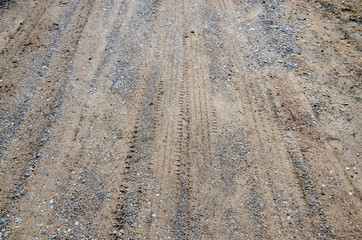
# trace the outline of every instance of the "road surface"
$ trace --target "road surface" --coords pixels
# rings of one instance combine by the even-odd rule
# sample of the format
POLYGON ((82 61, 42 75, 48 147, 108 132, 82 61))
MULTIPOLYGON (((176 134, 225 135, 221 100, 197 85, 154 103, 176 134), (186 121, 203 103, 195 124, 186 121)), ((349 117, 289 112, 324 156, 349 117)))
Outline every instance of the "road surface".
POLYGON ((0 239, 361 239, 361 189, 361 66, 360 9, 354 5, 328 5, 327 1, 277 0, 109 0, 40 0, 36 1, 14 0, 0 3, 0 239))

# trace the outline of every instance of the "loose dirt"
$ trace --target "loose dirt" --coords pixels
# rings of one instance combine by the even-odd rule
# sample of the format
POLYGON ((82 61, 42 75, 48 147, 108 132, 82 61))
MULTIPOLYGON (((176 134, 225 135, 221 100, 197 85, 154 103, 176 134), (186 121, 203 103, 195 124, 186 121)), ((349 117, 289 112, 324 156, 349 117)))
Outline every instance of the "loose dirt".
POLYGON ((13 0, 0 3, 0 239, 361 239, 362 219, 361 104, 361 8, 358 1, 247 0, 175 0, 114 0, 110 1, 92 0, 13 0))

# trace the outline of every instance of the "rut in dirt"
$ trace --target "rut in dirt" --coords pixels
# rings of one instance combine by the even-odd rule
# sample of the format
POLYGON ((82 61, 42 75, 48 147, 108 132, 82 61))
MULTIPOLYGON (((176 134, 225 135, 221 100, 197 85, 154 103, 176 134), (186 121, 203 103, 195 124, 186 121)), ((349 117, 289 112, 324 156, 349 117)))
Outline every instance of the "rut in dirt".
POLYGON ((340 18, 334 18, 318 1, 306 5, 303 1, 247 1, 225 0, 172 1, 162 0, 62 1, 1 1, 0 76, 0 239, 78 239, 85 238, 108 239, 222 239, 317 238, 326 239, 335 238, 358 239, 361 235, 360 130, 359 126, 360 56, 355 34, 346 45, 339 27, 342 23, 340 18))

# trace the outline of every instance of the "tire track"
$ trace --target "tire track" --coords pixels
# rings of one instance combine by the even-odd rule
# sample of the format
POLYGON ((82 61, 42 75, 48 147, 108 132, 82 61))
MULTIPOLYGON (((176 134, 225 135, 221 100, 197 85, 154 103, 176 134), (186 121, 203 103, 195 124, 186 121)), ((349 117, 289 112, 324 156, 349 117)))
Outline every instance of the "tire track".
MULTIPOLYGON (((225 223, 220 228, 224 234, 232 238, 267 237, 268 229, 264 222, 266 214, 263 205, 264 201, 262 196, 263 190, 257 168, 250 168, 250 164, 247 155, 249 151, 247 149, 235 156, 228 156, 223 153, 220 154, 221 160, 220 168, 224 187, 226 194, 222 197, 221 204, 225 211, 222 215, 225 223), (235 196, 242 196, 246 198, 247 194, 251 196, 247 199, 240 199, 241 202, 249 202, 247 207, 235 202, 235 196), (236 162, 237 157, 243 159, 243 162, 236 162), (250 227, 254 230, 253 237, 250 233, 250 227), (250 216, 244 213, 246 210, 250 211, 250 216), (229 169, 232 165, 234 169, 229 169), (247 186, 248 191, 244 190, 247 186), (247 170, 249 174, 244 173, 247 170), (242 184, 242 188, 238 188, 242 184)), ((220 75, 219 81, 233 82, 234 69, 233 65, 236 65, 233 60, 227 60, 229 56, 234 56, 234 51, 230 49, 233 43, 228 41, 229 38, 228 33, 215 33, 222 35, 209 40, 209 43, 216 43, 223 47, 223 55, 216 57, 218 61, 214 61, 217 67, 222 66, 227 70, 226 77, 220 75)), ((226 147, 233 146, 230 152, 236 151, 239 144, 242 151, 244 146, 248 146, 248 142, 244 140, 237 142, 232 146, 234 139, 231 136, 235 134, 235 140, 242 137, 243 134, 229 133, 228 139, 223 139, 224 132, 230 131, 226 120, 222 118, 219 121, 224 130, 220 130, 221 134, 218 138, 227 142, 226 147)), ((238 116, 242 119, 235 119, 233 124, 238 127, 237 131, 245 131, 242 127, 247 124, 244 116, 238 116)), ((230 94, 233 92, 229 87, 225 85, 227 87, 222 87, 216 86, 215 92, 223 91, 230 94)), ((223 114, 227 114, 227 109, 234 104, 230 102, 230 106, 225 103, 226 109, 221 109, 222 104, 218 109, 223 114)), ((228 7, 227 13, 231 14, 237 10, 233 7, 228 7)), ((214 25, 213 27, 219 31, 222 27, 215 24, 215 20, 211 20, 214 25)), ((207 10, 215 13, 215 17, 220 10, 217 5, 215 10, 207 10)), ((218 99, 219 105, 223 103, 227 99, 218 99)), ((222 149, 221 152, 226 152, 228 149, 222 149)), ((231 6, 233 5, 229 2, 225 5, 231 6)), ((236 117, 237 113, 230 113, 236 117)), ((231 20, 228 24, 234 24, 231 20)), ((220 69, 215 72, 224 71, 220 69)), ((215 56, 215 52, 211 55, 215 56)), ((231 101, 237 101, 236 99, 231 101)), ((214 75, 213 71, 211 74, 214 75)), ((217 84, 222 84, 219 82, 217 84)))
POLYGON ((147 128, 152 133, 148 135, 150 140, 147 144, 142 144, 137 140, 139 148, 144 152, 146 157, 142 160, 150 162, 149 176, 143 179, 149 187, 147 198, 144 204, 140 204, 135 221, 135 226, 131 229, 127 229, 122 233, 118 234, 118 238, 136 237, 141 238, 151 239, 159 237, 160 235, 171 236, 172 234, 169 226, 176 207, 176 203, 170 201, 165 205, 163 201, 174 197, 177 183, 174 182, 175 176, 175 168, 176 150, 175 146, 177 139, 176 123, 174 114, 178 108, 176 95, 178 94, 178 88, 179 68, 176 63, 179 57, 177 51, 177 43, 174 36, 178 34, 175 29, 179 11, 176 3, 160 3, 155 10, 155 16, 153 20, 156 22, 154 33, 149 43, 150 49, 144 56, 147 56, 148 66, 144 71, 145 75, 152 77, 154 81, 151 85, 147 87, 147 95, 143 105, 148 105, 150 111, 147 115, 152 116, 146 121, 144 116, 140 118, 151 125, 147 128), (170 8, 175 8, 174 12, 170 11, 170 8))
POLYGON ((131 236, 135 234, 133 228, 133 224, 136 220, 138 216, 138 210, 142 201, 143 197, 142 195, 143 193, 142 189, 137 180, 137 176, 138 172, 135 165, 140 160, 136 158, 136 149, 138 129, 139 121, 140 121, 139 116, 141 110, 139 110, 135 113, 136 115, 134 120, 135 124, 130 131, 130 137, 128 137, 128 144, 129 150, 126 157, 124 161, 125 166, 122 175, 124 179, 122 184, 119 186, 119 190, 120 195, 117 200, 120 203, 115 206, 115 210, 112 212, 114 221, 113 227, 119 231, 111 234, 117 239, 122 238, 121 236, 124 234, 131 236))
MULTIPOLYGON (((69 26, 70 29, 74 28, 77 30, 69 32, 74 35, 75 34, 83 35, 82 34, 83 30, 86 24, 85 23, 89 21, 87 20, 84 23, 83 19, 82 18, 80 22, 79 18, 76 27, 72 21, 75 19, 71 19, 69 26)), ((86 10, 91 10, 93 5, 88 3, 84 2, 85 6, 80 6, 78 10, 77 8, 77 11, 81 11, 81 15, 84 16, 84 14, 88 14, 86 20, 87 18, 88 19, 90 13, 91 12, 86 10)), ((89 116, 89 114, 86 115, 87 122, 91 122, 94 117, 95 116, 89 116)), ((86 95, 83 90, 79 95, 80 96, 86 95)), ((92 78, 92 72, 89 73, 90 77, 88 78, 92 78)), ((74 50, 78 50, 78 47, 74 47, 74 50)), ((58 190, 61 192, 64 190, 61 188, 58 190)), ((82 57, 78 57, 77 60, 82 59, 82 57)), ((64 197, 65 196, 69 194, 64 193, 64 197)), ((72 35, 68 35, 70 39, 72 35)), ((83 107, 87 108, 87 104, 83 107)), ((122 10, 122 5, 120 9, 121 12, 122 10)), ((103 49, 101 49, 101 52, 104 52, 103 49)), ((61 55, 64 57, 66 54, 61 55)), ((85 90, 87 87, 89 86, 85 86, 85 90)), ((96 208, 98 207, 96 206, 92 206, 96 208)), ((79 69, 81 69, 82 65, 79 69)), ((78 37, 79 38, 81 36, 78 36, 78 37)), ((78 76, 81 75, 80 73, 78 76)), ((98 52, 100 51, 98 50, 97 50, 98 52)), ((66 60, 66 58, 63 59, 66 60)), ((59 66, 58 69, 60 69, 59 66)), ((79 84, 79 83, 80 82, 76 83, 79 84)), ((79 61, 78 64, 79 66, 79 61)), ((62 210, 65 211, 67 210, 62 210)))
MULTIPOLYGON (((272 193, 262 185, 267 182, 259 166, 259 163, 253 162, 249 163, 250 160, 246 159, 246 168, 248 169, 248 173, 237 177, 237 183, 246 181, 248 190, 247 193, 249 195, 248 200, 249 210, 254 222, 253 231, 253 238, 268 238, 275 234, 270 226, 272 221, 268 217, 274 215, 278 212, 267 208, 272 204, 265 204, 272 201, 272 193)), ((232 94, 235 93, 238 95, 238 91, 235 91, 233 86, 240 76, 235 69, 238 69, 238 63, 241 61, 239 56, 243 54, 235 48, 240 44, 234 41, 234 34, 229 33, 218 39, 218 42, 224 45, 225 56, 231 56, 229 57, 224 57, 225 65, 229 67, 225 67, 227 77, 219 76, 222 78, 227 79, 230 85, 220 88, 232 94)), ((246 126, 251 130, 247 131, 256 135, 254 136, 260 136, 261 134, 258 130, 258 126, 256 126, 258 119, 255 118, 254 109, 242 110, 244 107, 244 103, 238 106, 240 113, 251 113, 251 115, 241 115, 246 126)), ((229 7, 227 22, 234 24, 235 20, 232 18, 237 9, 230 0, 228 3, 229 7)), ((248 158, 253 159, 264 158, 261 152, 257 149, 251 149, 248 158)), ((236 236, 248 236, 250 234, 246 230, 247 226, 241 226, 237 229, 239 230, 232 233, 236 236)), ((249 105, 250 98, 252 97, 248 95, 244 96, 242 95, 238 97, 245 100, 245 105, 249 105)), ((255 142, 250 142, 251 147, 257 147, 263 140, 259 139, 255 142)), ((226 173, 224 181, 230 182, 229 177, 226 173)), ((240 94, 242 90, 247 92, 247 87, 241 87, 240 94)), ((248 220, 243 220, 244 224, 248 225, 248 220)), ((227 188, 235 187, 237 185, 233 184, 227 188)), ((236 211, 243 211, 243 208, 240 208, 236 211)), ((232 216, 230 219, 230 226, 232 223, 232 216)), ((227 168, 227 164, 225 164, 225 168, 227 168)), ((245 144, 249 144, 247 141, 245 144)))
POLYGON ((182 99, 185 110, 182 114, 184 117, 184 130, 183 141, 186 141, 183 154, 186 159, 184 163, 185 169, 184 182, 183 186, 187 194, 183 194, 181 199, 189 204, 189 209, 185 209, 182 226, 186 226, 179 233, 178 238, 198 238, 202 236, 211 236, 212 229, 217 229, 214 222, 210 224, 207 216, 220 213, 211 213, 209 208, 199 205, 202 203, 208 203, 214 208, 218 198, 219 192, 212 193, 208 191, 213 185, 221 183, 221 176, 217 169, 219 164, 216 157, 217 154, 215 150, 217 133, 218 133, 216 113, 213 103, 213 95, 208 80, 208 71, 207 67, 209 62, 204 49, 205 45, 203 35, 202 16, 198 9, 208 4, 200 1, 197 9, 191 2, 185 2, 185 18, 194 23, 184 25, 183 44, 184 54, 183 75, 186 99, 182 99))
POLYGON ((153 107, 152 114, 152 144, 150 153, 150 157, 152 164, 152 168, 153 172, 152 177, 153 178, 149 185, 151 190, 150 189, 152 195, 149 195, 148 201, 141 211, 143 213, 143 217, 138 220, 138 225, 143 226, 140 228, 145 228, 142 237, 148 239, 152 239, 156 237, 152 235, 155 233, 152 229, 155 222, 155 217, 160 215, 156 209, 161 209, 161 202, 153 203, 155 202, 149 200, 155 196, 156 192, 165 192, 162 188, 167 187, 161 184, 161 190, 157 191, 154 186, 159 183, 157 178, 164 178, 165 167, 166 165, 165 160, 168 150, 167 145, 161 146, 159 140, 167 142, 169 135, 168 133, 169 123, 166 123, 166 133, 164 136, 159 134, 159 130, 163 128, 162 122, 165 112, 166 99, 170 96, 169 81, 169 76, 166 75, 168 69, 174 69, 175 62, 173 60, 167 61, 168 58, 166 50, 168 49, 167 44, 169 36, 161 34, 160 40, 161 44, 157 42, 153 43, 153 46, 161 46, 157 48, 158 52, 154 54, 154 59, 161 59, 160 63, 157 62, 153 64, 160 67, 160 72, 157 76, 156 92, 154 100, 152 102, 153 107), (163 153, 164 157, 155 157, 158 151, 163 153))
MULTIPOLYGON (((189 89, 187 74, 188 68, 184 62, 183 65, 182 75, 180 80, 177 100, 179 111, 177 118, 177 142, 176 153, 175 170, 177 189, 176 195, 177 203, 177 208, 174 223, 175 239, 188 239, 190 234, 190 195, 192 190, 190 184, 190 167, 191 163, 190 154, 190 131, 189 126, 190 122, 189 115, 190 110, 189 89)), ((183 34, 183 41, 182 45, 186 53, 188 46, 185 40, 188 36, 183 34)))
MULTIPOLYGON (((319 136, 318 132, 311 133, 303 129, 308 127, 308 125, 313 125, 313 114, 311 110, 306 114, 304 109, 311 109, 311 103, 303 101, 303 105, 299 106, 293 106, 294 115, 288 108, 288 100, 282 99, 278 99, 275 87, 271 85, 268 80, 260 84, 262 89, 269 89, 271 93, 264 97, 267 104, 273 109, 273 113, 276 121, 279 122, 280 131, 290 128, 293 129, 294 124, 299 127, 298 131, 292 130, 285 132, 282 142, 289 143, 293 143, 286 152, 288 153, 290 162, 292 162, 295 176, 298 180, 300 188, 303 193, 306 205, 309 209, 309 217, 313 219, 316 230, 315 234, 323 234, 328 237, 337 237, 330 226, 328 212, 328 207, 329 203, 325 200, 321 201, 325 196, 332 196, 337 195, 340 189, 328 185, 328 191, 318 189, 318 186, 326 186, 325 179, 330 176, 321 177, 328 168, 329 173, 334 172, 339 183, 344 185, 343 189, 353 189, 353 191, 356 195, 346 200, 344 204, 354 210, 360 194, 341 169, 345 169, 340 165, 336 167, 335 162, 340 163, 339 156, 327 156, 332 159, 328 159, 325 155, 321 156, 310 154, 313 151, 305 149, 313 149, 314 145, 321 144, 318 140, 319 136), (303 139, 307 136, 310 142, 298 141, 298 139, 303 139), (318 159, 319 163, 312 162, 314 159, 318 159), (319 167, 320 163, 323 167, 319 167), (336 176, 343 176, 343 178, 336 176)), ((296 88, 287 82, 277 84, 288 88, 292 96, 298 98, 299 92, 296 88)), ((355 216, 351 216, 351 222, 359 221, 355 216)), ((345 209, 333 209, 333 211, 345 211, 345 209)), ((326 149, 328 143, 324 143, 322 147, 326 149)), ((302 95, 299 99, 305 99, 302 95)), ((345 190, 346 195, 348 190, 345 190)))
MULTIPOLYGON (((324 214, 323 205, 320 200, 315 200, 313 195, 318 192, 317 188, 312 182, 318 179, 312 179, 313 174, 303 166, 307 165, 299 159, 306 159, 303 153, 303 149, 292 150, 299 145, 297 139, 289 133, 285 134, 285 126, 279 124, 285 121, 278 117, 282 115, 280 108, 276 105, 275 100, 270 91, 275 89, 272 84, 268 84, 269 80, 263 80, 268 77, 262 74, 258 76, 256 72, 241 75, 241 79, 255 79, 254 83, 245 81, 240 91, 240 98, 242 103, 247 103, 252 98, 256 98, 247 112, 261 112, 258 114, 254 114, 252 122, 256 123, 254 129, 259 137, 258 142, 270 142, 277 141, 283 143, 282 147, 277 147, 274 149, 265 149, 271 156, 268 157, 264 155, 262 159, 278 159, 278 155, 272 154, 276 148, 278 152, 286 152, 290 155, 282 156, 279 162, 268 163, 268 169, 275 171, 289 173, 287 178, 282 176, 274 177, 271 171, 266 173, 266 179, 269 184, 267 185, 270 189, 266 189, 271 197, 275 200, 276 209, 271 209, 272 212, 277 213, 282 209, 293 212, 302 212, 298 214, 286 215, 290 218, 297 224, 293 229, 298 229, 298 234, 304 237, 308 236, 303 231, 298 225, 302 223, 314 229, 314 236, 320 235, 332 237, 333 235, 330 229, 330 225, 327 220, 327 215, 324 214), (290 181, 292 178, 294 183, 288 186, 299 185, 298 191, 292 187, 288 190, 283 188, 283 182, 290 181), (271 115, 277 116, 278 120, 271 124, 262 116, 271 115), (268 133, 266 126, 279 129, 276 133, 268 133), (295 204, 293 200, 302 198, 303 202, 295 204), (288 145, 293 142, 298 145, 293 146, 288 145), (307 214, 307 218, 303 217, 303 212, 307 214), (285 206, 284 202, 287 202, 289 206, 285 206), (257 129, 265 129, 261 132, 257 129), (247 95, 243 96, 246 91, 247 95), (290 205, 292 201, 294 204, 290 205)), ((280 226, 279 229, 286 229, 288 225, 284 221, 279 221, 280 226)), ((242 44, 235 42, 231 46, 241 46, 242 44)), ((278 86, 288 86, 287 81, 278 86)), ((240 56, 242 51, 233 49, 232 52, 239 52, 240 56)), ((291 119, 295 119, 292 113, 289 113, 291 119)), ((304 109, 309 109, 310 107, 304 105, 304 109)), ((304 124, 299 122, 298 127, 304 124)), ((289 234, 287 230, 283 234, 289 234)), ((290 85, 289 89, 295 88, 290 85)), ((247 65, 249 61, 245 58, 247 65)), ((244 72, 249 71, 245 68, 244 72)), ((249 62, 250 66, 253 63, 249 62)), ((280 215, 281 219, 284 216, 280 215)), ((295 90, 294 93, 299 92, 295 90)), ((314 197, 318 199, 318 196, 314 197)))
MULTIPOLYGON (((316 192, 316 188, 311 180, 312 178, 308 172, 303 166, 299 159, 304 159, 300 154, 300 149, 293 146, 288 148, 286 144, 289 142, 297 143, 296 138, 292 137, 289 140, 287 136, 282 133, 283 127, 279 130, 279 136, 269 137, 267 134, 267 141, 271 141, 271 138, 279 138, 284 144, 284 151, 288 153, 289 155, 286 160, 288 160, 279 168, 286 169, 290 172, 294 173, 294 179, 298 182, 299 188, 299 196, 302 196, 304 204, 302 205, 305 210, 304 210, 312 221, 315 229, 314 235, 319 234, 326 234, 326 236, 331 237, 333 236, 332 232, 324 227, 329 225, 325 216, 323 212, 317 209, 323 209, 322 204, 318 201, 310 201, 311 198, 310 193, 316 192), (293 171, 290 171, 290 166, 292 162, 293 171), (319 212, 319 216, 317 216, 312 212, 319 212), (310 209, 308 211, 305 209, 310 209)), ((265 87, 264 80, 262 83, 258 83, 255 87, 254 94, 259 94, 261 100, 261 104, 267 106, 268 109, 277 109, 277 108, 271 94, 267 94, 268 97, 263 96, 262 92, 265 92, 265 89, 271 89, 265 87)), ((275 180, 269 179, 272 184, 277 186, 275 180)), ((302 219, 300 215, 297 219, 302 219)), ((276 114, 276 116, 280 116, 280 114, 276 114)), ((280 117, 278 120, 281 121, 280 117)))
MULTIPOLYGON (((265 172, 266 176, 264 177, 267 183, 267 188, 264 188, 264 191, 268 192, 267 197, 269 194, 269 199, 274 199, 275 203, 273 206, 279 206, 276 208, 272 208, 269 210, 276 214, 284 208, 284 211, 289 213, 294 212, 296 208, 301 212, 306 212, 307 206, 306 200, 299 206, 288 205, 295 199, 297 199, 304 196, 300 191, 295 194, 287 196, 294 191, 284 191, 282 182, 289 181, 294 178, 290 173, 292 173, 290 163, 283 164, 273 161, 273 163, 263 163, 268 165, 268 169, 273 170, 279 177, 279 172, 287 172, 289 176, 288 178, 282 177, 281 182, 277 177, 273 176, 272 171, 265 172)), ((255 101, 251 103, 248 112, 256 113, 269 109, 273 109, 270 105, 264 101, 264 95, 262 90, 259 86, 259 80, 255 80, 254 84, 249 83, 245 80, 255 78, 260 79, 256 72, 254 76, 247 74, 240 76, 244 81, 244 86, 241 86, 240 95, 241 102, 244 103, 248 101, 247 99, 251 99, 255 97, 255 101), (246 91, 247 96, 243 96, 246 91), (245 92, 241 92, 243 88, 245 92)), ((257 132, 258 142, 272 142, 278 139, 282 139, 276 134, 271 134, 266 131, 260 132, 259 129, 267 129, 265 128, 271 124, 260 114, 253 114, 250 124, 252 127, 252 121, 254 124, 253 131, 257 132)), ((285 145, 281 148, 277 147, 274 149, 266 149, 262 145, 262 152, 259 152, 263 159, 279 159, 274 153, 279 152, 285 152, 285 145), (270 156, 266 156, 263 152, 268 152, 270 156), (276 152, 275 149, 279 149, 276 152)), ((301 215, 292 216, 294 221, 299 222, 304 222, 303 216, 301 215)), ((278 221, 279 229, 286 229, 287 227, 286 223, 282 221, 278 221)), ((232 46, 239 46, 238 42, 233 42, 232 46)), ((277 232, 272 232, 272 236, 276 236, 277 232)), ((234 49, 231 51, 236 52, 241 50, 234 49)), ((298 227, 294 228, 298 230, 298 227)), ((302 232, 301 228, 299 232, 302 232)), ((282 214, 280 217, 283 218, 282 214)), ((283 217, 290 216, 288 215, 283 217)), ((286 234, 290 233, 283 233, 286 234)))
MULTIPOLYGON (((188 37, 182 36, 177 32, 178 24, 182 23, 184 18, 182 15, 187 11, 183 4, 165 3, 159 7, 157 19, 161 20, 160 28, 154 31, 160 33, 160 44, 154 41, 150 44, 160 46, 161 50, 151 51, 148 56, 155 56, 155 65, 160 65, 159 73, 155 85, 155 95, 152 102, 152 141, 145 151, 151 155, 152 173, 149 179, 151 186, 148 196, 148 202, 140 206, 137 212, 120 211, 116 213, 126 219, 128 215, 137 215, 137 219, 132 219, 137 223, 135 227, 123 227, 125 233, 117 237, 136 237, 153 239, 162 236, 180 239, 186 239, 198 235, 192 232, 193 218, 191 208, 196 205, 192 195, 193 187, 198 183, 191 183, 194 176, 193 164, 197 164, 199 169, 203 169, 202 164, 207 160, 194 161, 206 154, 211 145, 210 138, 217 132, 216 111, 205 101, 212 98, 206 92, 204 78, 200 70, 194 71, 191 61, 201 50, 195 37, 190 44, 188 37), (204 128, 200 135, 192 135, 191 129, 204 128), (168 16, 170 7, 175 9, 173 17, 168 16), (201 153, 191 152, 192 147, 200 149, 201 153), (178 44, 182 45, 182 55, 180 55, 178 44), (183 62, 182 66, 177 63, 181 58, 183 62), (167 206, 163 202, 167 200, 167 206), (195 109, 196 113, 192 116, 195 109)), ((131 199, 139 197, 126 197, 129 187, 125 186, 120 190, 126 194, 119 198, 131 199)), ((117 206, 118 209, 125 209, 129 203, 123 206, 117 206)), ((149 74, 153 71, 147 70, 145 72, 149 74)), ((201 65, 199 59, 196 64, 201 65)), ((134 167, 126 167, 130 170, 134 167)), ((118 226, 126 223, 119 223, 118 226)))
MULTIPOLYGON (((150 190, 154 177, 154 171, 153 169, 155 164, 154 160, 148 156, 152 150, 153 146, 152 142, 154 138, 155 118, 157 115, 154 108, 148 103, 149 98, 145 90, 150 90, 150 86, 146 87, 148 80, 145 73, 140 79, 137 85, 138 87, 135 93, 132 106, 133 111, 131 120, 134 124, 129 131, 129 135, 127 138, 129 151, 126 155, 124 162, 124 169, 122 176, 121 184, 118 190, 119 195, 115 209, 112 213, 114 217, 113 227, 118 231, 110 233, 114 239, 133 238, 144 238, 146 234, 138 229, 147 222, 142 215, 147 207, 148 200, 150 199, 150 190), (149 111, 152 111, 152 116, 148 120, 149 111)), ((140 72, 150 73, 150 68, 144 70, 140 70, 140 72)), ((153 99, 158 99, 160 95, 156 95, 153 99)))
MULTIPOLYGON (((313 146, 321 144, 319 140, 319 133, 315 132, 313 111, 311 105, 303 94, 299 86, 277 72, 280 69, 276 69, 270 76, 263 76, 267 79, 260 79, 256 81, 255 91, 261 96, 261 104, 266 106, 266 108, 271 110, 268 114, 273 115, 274 125, 279 128, 279 136, 274 136, 284 143, 283 150, 289 155, 284 158, 281 168, 294 173, 294 179, 296 179, 300 187, 298 195, 304 198, 304 208, 312 222, 314 229, 314 236, 335 237, 334 230, 339 232, 342 230, 331 227, 332 220, 329 211, 343 215, 347 214, 344 209, 333 208, 333 210, 329 210, 332 203, 331 197, 327 201, 326 196, 336 196, 339 190, 333 190, 333 186, 326 187, 330 173, 334 172, 339 176, 343 176, 343 172, 338 169, 332 161, 338 162, 338 159, 332 160, 336 157, 314 154, 321 151, 313 146), (284 94, 278 94, 275 92, 284 91, 284 94), (277 86, 283 88, 279 91, 277 86), (327 187, 329 191, 322 189, 327 187), (330 172, 326 176, 325 172, 330 172)), ((348 185, 348 180, 338 177, 339 183, 345 184, 344 189, 353 189, 353 184, 348 185)), ((354 209, 358 200, 351 197, 346 201, 351 209, 354 209)), ((350 222, 355 222, 356 218, 352 216, 350 222)), ((325 143, 322 143, 323 148, 327 148, 325 143)))
POLYGON ((158 118, 159 121, 156 140, 156 150, 153 156, 156 162, 155 175, 157 186, 154 190, 155 200, 151 205, 152 221, 150 221, 150 229, 149 238, 157 238, 161 236, 176 238, 178 236, 185 235, 185 231, 186 226, 180 225, 183 229, 178 229, 178 220, 176 216, 183 218, 187 210, 183 209, 179 209, 179 196, 187 194, 187 182, 184 178, 185 165, 187 161, 184 155, 184 146, 186 146, 183 139, 187 133, 184 128, 185 127, 184 118, 186 107, 184 103, 186 96, 184 80, 182 78, 182 67, 177 62, 182 61, 182 55, 180 55, 181 37, 178 31, 182 22, 183 4, 176 3, 165 3, 159 11, 166 15, 160 15, 160 20, 168 19, 160 24, 162 28, 160 30, 161 34, 165 36, 162 46, 163 49, 161 65, 164 66, 162 76, 165 80, 166 84, 164 91, 164 102, 161 107, 162 111, 162 117, 158 118), (168 201, 166 206, 163 201, 168 201), (159 223, 157 227, 155 220, 159 223), (175 11, 168 11, 173 8, 175 11))
MULTIPOLYGON (((55 83, 51 80, 37 83, 38 88, 45 91, 36 96, 35 96, 31 105, 38 111, 37 113, 48 117, 41 121, 37 118, 25 121, 21 124, 25 124, 37 126, 37 129, 32 129, 33 133, 33 139, 25 138, 23 147, 27 153, 19 157, 15 163, 11 163, 21 169, 20 175, 28 174, 29 169, 25 170, 27 163, 31 161, 31 165, 34 167, 34 162, 39 151, 44 143, 43 138, 46 138, 47 134, 45 129, 53 124, 53 119, 56 113, 55 109, 58 107, 61 101, 62 92, 62 88, 65 84, 67 71, 70 67, 70 63, 73 58, 79 42, 80 38, 93 6, 94 0, 80 10, 77 6, 71 12, 72 19, 67 20, 66 26, 71 27, 75 27, 78 31, 70 32, 71 31, 66 32, 61 36, 65 39, 60 40, 57 50, 50 61, 46 61, 47 67, 47 76, 50 78, 56 78, 55 83), (61 64, 61 67, 55 67, 52 63, 56 61, 61 64), (67 38, 74 39, 70 45, 67 38), (42 99, 45 97, 47 98, 47 103, 42 99), (37 124, 34 123, 35 120, 37 124)), ((22 198, 24 194, 20 194, 28 183, 26 178, 19 176, 16 173, 11 182, 17 181, 8 191, 7 201, 3 202, 2 210, 1 214, 4 215, 13 208, 8 206, 13 202, 14 205, 22 198)), ((24 106, 17 106, 18 108, 22 108, 24 106)), ((19 111, 16 107, 14 111, 19 111)), ((5 229, 5 225, 0 227, 5 229)), ((31 116, 33 113, 27 113, 31 116)), ((16 96, 20 98, 24 96, 16 96)))
MULTIPOLYGON (((155 130, 157 127, 160 110, 164 97, 164 82, 162 70, 159 76, 154 70, 155 62, 151 57, 151 60, 147 59, 145 64, 140 68, 138 75, 141 77, 137 84, 137 88, 133 98, 131 120, 134 124, 129 131, 128 142, 129 149, 124 161, 125 166, 122 175, 122 183, 118 189, 119 195, 116 200, 117 203, 112 212, 114 220, 113 226, 116 230, 111 233, 112 238, 116 239, 133 238, 144 238, 147 234, 142 227, 148 228, 146 224, 150 222, 150 215, 145 216, 144 213, 148 211, 150 196, 150 189, 154 181, 154 174, 155 160, 150 157, 154 148, 155 130)), ((157 19, 158 8, 161 1, 154 1, 150 6, 153 21, 157 19)), ((159 54, 153 50, 158 48, 156 42, 151 41, 150 51, 145 56, 152 56, 159 54)))

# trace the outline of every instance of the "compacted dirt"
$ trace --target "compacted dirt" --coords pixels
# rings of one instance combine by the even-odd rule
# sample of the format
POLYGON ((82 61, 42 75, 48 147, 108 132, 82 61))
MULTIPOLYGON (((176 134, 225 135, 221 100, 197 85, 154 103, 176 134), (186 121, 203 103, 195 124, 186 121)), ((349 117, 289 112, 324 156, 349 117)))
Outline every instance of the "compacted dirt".
POLYGON ((235 0, 13 0, 0 3, 0 239, 362 239, 362 219, 361 104, 361 1, 235 0))

